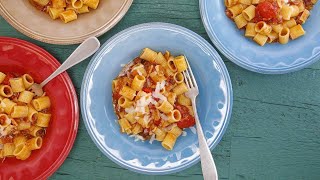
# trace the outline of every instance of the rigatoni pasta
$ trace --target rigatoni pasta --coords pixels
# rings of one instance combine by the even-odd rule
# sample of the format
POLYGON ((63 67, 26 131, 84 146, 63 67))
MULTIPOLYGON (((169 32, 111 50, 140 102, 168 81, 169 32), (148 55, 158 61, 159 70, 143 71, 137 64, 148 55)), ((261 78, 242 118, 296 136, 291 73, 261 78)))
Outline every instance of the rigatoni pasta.
POLYGON ((25 160, 31 156, 33 150, 41 149, 43 138, 45 134, 45 130, 49 125, 51 117, 50 110, 51 105, 50 98, 44 94, 42 97, 35 97, 33 92, 28 90, 34 82, 33 78, 28 73, 21 76, 17 76, 11 73, 7 73, 0 72, 0 149, 0 158, 6 158, 15 157, 16 159, 25 160))
POLYGON ((188 128, 194 125, 195 121, 192 110, 191 101, 185 94, 188 90, 182 72, 187 69, 187 64, 184 56, 172 56, 167 50, 164 54, 161 52, 157 52, 149 48, 144 48, 138 57, 126 66, 119 76, 112 81, 112 89, 113 103, 120 127, 121 132, 142 140, 150 140, 150 144, 154 140, 162 142, 162 146, 168 150, 172 150, 175 144, 177 139, 181 134, 184 128, 188 128))
POLYGON ((226 8, 226 15, 235 22, 236 26, 240 29, 245 29, 245 36, 252 39, 261 46, 263 46, 268 43, 278 42, 282 44, 287 44, 291 38, 293 40, 302 36, 306 33, 301 24, 304 24, 310 15, 310 11, 313 7, 317 0, 306 1, 304 0, 224 0, 226 8))
MULTIPOLYGON (((82 14, 90 12, 89 8, 93 9, 97 9, 97 8, 99 4, 100 0, 30 0, 30 1, 34 6, 42 11, 47 12, 51 18, 51 19, 55 20, 56 19, 60 19, 65 23, 67 23, 75 20, 78 18, 78 14, 82 14)), ((1 73, 0 75, 0 83, 1 81, 1 73)))

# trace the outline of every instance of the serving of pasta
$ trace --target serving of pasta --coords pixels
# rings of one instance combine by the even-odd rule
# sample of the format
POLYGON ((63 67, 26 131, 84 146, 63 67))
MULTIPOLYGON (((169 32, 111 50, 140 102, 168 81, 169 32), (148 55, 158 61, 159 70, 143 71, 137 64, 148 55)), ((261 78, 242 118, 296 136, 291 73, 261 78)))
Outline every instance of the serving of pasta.
POLYGON ((184 56, 172 56, 167 50, 164 54, 160 52, 156 52, 148 48, 144 48, 140 56, 134 59, 131 63, 127 64, 119 75, 112 82, 113 103, 120 127, 121 132, 138 138, 142 140, 149 140, 150 143, 155 140, 160 141, 163 147, 168 150, 172 150, 178 137, 184 132, 183 129, 191 127, 195 125, 195 121, 191 103, 191 100, 184 95, 188 90, 182 72, 188 68, 184 56))
POLYGON ((97 9, 100 0, 29 0, 36 8, 49 14, 50 17, 54 20, 59 18, 60 19, 65 23, 67 23, 77 19, 78 18, 78 14, 81 14, 90 12, 89 8, 93 9, 97 9))
POLYGON ((235 22, 236 26, 240 29, 245 29, 245 37, 252 38, 255 42, 261 46, 263 46, 268 43, 278 42, 282 44, 287 44, 290 39, 294 40, 302 36, 306 33, 302 26, 307 20, 310 15, 310 11, 313 7, 316 4, 317 0, 225 0, 226 11, 226 15, 235 22))
POLYGON ((50 121, 51 116, 50 111, 51 102, 49 97, 44 94, 42 97, 35 97, 33 92, 29 91, 28 89, 34 82, 33 78, 28 73, 21 76, 18 76, 12 73, 7 73, 7 74, 0 72, 0 159, 14 157, 20 160, 25 160, 30 157, 32 151, 40 149, 42 145, 43 138, 50 121))

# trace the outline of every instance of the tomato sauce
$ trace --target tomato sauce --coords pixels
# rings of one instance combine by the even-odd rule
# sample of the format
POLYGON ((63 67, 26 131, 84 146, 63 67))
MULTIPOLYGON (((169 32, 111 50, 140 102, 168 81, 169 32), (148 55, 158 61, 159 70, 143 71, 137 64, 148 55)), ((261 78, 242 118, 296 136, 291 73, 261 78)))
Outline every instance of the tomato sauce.
POLYGON ((313 4, 311 0, 303 0, 305 5, 306 9, 311 10, 313 6, 313 4))
POLYGON ((143 64, 145 69, 148 74, 149 74, 153 71, 154 67, 155 64, 151 62, 147 61, 144 61, 143 59, 142 64, 143 64))
POLYGON ((154 90, 151 88, 147 87, 143 87, 143 89, 142 90, 147 93, 150 93, 154 90))
POLYGON ((139 134, 146 139, 149 139, 150 138, 149 131, 150 133, 150 128, 144 128, 142 132, 139 134))
POLYGON ((159 126, 161 123, 161 119, 157 120, 155 120, 154 123, 155 126, 159 126))
POLYGON ((118 93, 113 93, 113 99, 116 101, 122 96, 118 93))
POLYGON ((45 134, 45 130, 43 129, 42 129, 38 131, 36 135, 42 137, 43 138, 45 134))
POLYGON ((189 109, 187 107, 180 104, 177 104, 175 107, 176 109, 180 111, 181 115, 181 119, 178 123, 177 121, 177 126, 182 129, 184 128, 188 128, 195 125, 195 120, 193 116, 191 114, 190 116, 189 109))
POLYGON ((275 1, 264 1, 260 3, 256 6, 256 15, 254 19, 254 22, 264 21, 270 23, 279 23, 281 20, 278 15, 279 13, 280 8, 279 7, 275 1))
POLYGON ((118 83, 114 90, 112 94, 113 100, 114 102, 118 101, 118 99, 122 96, 119 93, 122 88, 129 83, 129 78, 122 76, 124 77, 119 77, 118 79, 118 83))
POLYGON ((20 94, 21 93, 16 92, 14 93, 13 94, 10 98, 13 100, 17 100, 20 94))
POLYGON ((232 12, 231 14, 230 10, 226 9, 225 12, 226 16, 231 19, 232 19, 232 12))
POLYGON ((168 83, 172 85, 174 85, 176 83, 173 76, 169 76, 168 79, 168 83))
POLYGON ((142 59, 138 57, 133 60, 134 64, 137 64, 142 62, 142 59))
POLYGON ((1 116, 0 119, 0 124, 3 125, 5 124, 6 118, 7 117, 1 116))
POLYGON ((3 82, 2 83, 2 84, 9 85, 10 85, 9 79, 16 77, 13 73, 7 73, 5 78, 3 82))
POLYGON ((13 141, 13 137, 9 136, 3 136, 5 137, 1 137, 0 139, 3 144, 10 143, 14 142, 13 141))
POLYGON ((148 106, 150 110, 154 110, 153 109, 155 110, 156 108, 154 104, 149 104, 148 106))

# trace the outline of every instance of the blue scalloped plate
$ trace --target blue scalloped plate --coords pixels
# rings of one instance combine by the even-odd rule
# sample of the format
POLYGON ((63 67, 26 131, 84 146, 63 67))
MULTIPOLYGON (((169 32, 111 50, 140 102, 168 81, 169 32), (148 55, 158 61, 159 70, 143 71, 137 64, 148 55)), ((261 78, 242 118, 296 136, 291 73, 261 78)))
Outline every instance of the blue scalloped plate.
POLYGON ((320 2, 317 3, 311 12, 311 16, 303 26, 306 31, 306 35, 288 43, 287 45, 275 44, 268 44, 262 47, 258 45, 249 38, 244 37, 244 32, 237 29, 234 22, 227 18, 225 14, 225 9, 224 0, 200 0, 200 6, 203 23, 210 38, 214 44, 225 56, 236 64, 244 68, 255 72, 269 74, 280 74, 287 73, 299 70, 308 66, 320 59, 320 30, 319 26, 320 18, 320 2))
POLYGON ((186 136, 179 137, 173 150, 167 152, 158 141, 151 144, 147 141, 143 142, 136 142, 125 134, 121 134, 113 109, 111 84, 113 79, 117 77, 122 68, 120 64, 125 64, 138 56, 143 48, 148 47, 158 51, 163 51, 168 50, 174 55, 185 54, 188 58, 192 67, 199 86, 200 94, 197 99, 198 112, 206 138, 210 148, 214 148, 219 142, 226 130, 231 113, 232 105, 232 91, 231 82, 226 67, 218 54, 211 45, 198 35, 191 31, 182 27, 170 24, 160 23, 149 23, 132 27, 117 34, 105 43, 98 53, 93 57, 86 71, 83 81, 81 92, 81 105, 83 117, 87 130, 97 147, 108 157, 113 161, 121 166, 133 171, 146 174, 167 174, 183 170, 199 162, 199 157, 197 136, 188 128, 186 136))

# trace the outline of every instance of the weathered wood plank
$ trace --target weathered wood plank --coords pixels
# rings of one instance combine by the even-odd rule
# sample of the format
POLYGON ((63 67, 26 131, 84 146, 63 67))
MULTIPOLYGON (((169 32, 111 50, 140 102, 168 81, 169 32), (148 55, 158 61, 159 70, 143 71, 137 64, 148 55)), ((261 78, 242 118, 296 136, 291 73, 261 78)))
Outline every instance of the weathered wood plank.
POLYGON ((229 68, 232 67, 231 76, 233 80, 235 100, 232 122, 228 130, 232 132, 229 179, 319 179, 320 175, 320 156, 317 150, 320 146, 319 133, 320 124, 319 120, 320 112, 320 101, 318 91, 320 87, 319 72, 319 62, 309 68, 291 74, 270 76, 257 74, 241 69, 234 67, 235 65, 227 63, 229 68))

